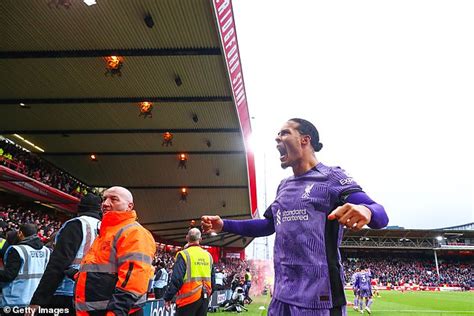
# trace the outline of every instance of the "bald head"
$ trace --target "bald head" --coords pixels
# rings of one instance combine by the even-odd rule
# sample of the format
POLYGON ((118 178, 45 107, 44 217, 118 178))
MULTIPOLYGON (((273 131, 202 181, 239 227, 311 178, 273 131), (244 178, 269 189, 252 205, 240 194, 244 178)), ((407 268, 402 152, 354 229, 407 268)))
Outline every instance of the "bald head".
POLYGON ((129 203, 133 203, 133 197, 131 192, 127 189, 123 187, 118 186, 114 186, 104 191, 104 196, 106 192, 112 192, 116 194, 121 196, 123 199, 129 203))
POLYGON ((200 230, 196 228, 193 228, 188 231, 186 238, 189 243, 199 243, 201 239, 201 234, 200 230))
POLYGON ((103 195, 103 199, 102 208, 104 212, 113 211, 129 211, 133 210, 134 205, 133 201, 133 197, 131 193, 128 189, 118 186, 114 186, 104 191, 103 195))

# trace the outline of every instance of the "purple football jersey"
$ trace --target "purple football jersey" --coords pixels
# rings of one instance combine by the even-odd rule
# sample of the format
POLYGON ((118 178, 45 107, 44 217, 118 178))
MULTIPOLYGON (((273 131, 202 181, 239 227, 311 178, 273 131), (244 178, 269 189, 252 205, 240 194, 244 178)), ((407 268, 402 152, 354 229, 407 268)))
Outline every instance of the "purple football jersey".
POLYGON ((358 282, 359 289, 364 290, 370 290, 371 288, 371 280, 370 273, 368 272, 362 272, 357 276, 358 280, 357 284, 358 282))
POLYGON ((358 288, 358 282, 357 284, 358 278, 357 280, 359 273, 360 272, 356 272, 352 275, 351 279, 351 283, 353 287, 354 288, 358 288))
POLYGON ((354 180, 337 167, 328 167, 320 163, 302 176, 293 176, 283 180, 279 186, 276 199, 265 212, 265 218, 273 218, 276 234, 274 252, 275 278, 275 288, 274 297, 282 302, 306 308, 321 309, 328 309, 334 306, 341 306, 346 304, 343 288, 344 284, 342 267, 338 248, 342 239, 343 230, 337 221, 328 221, 327 217, 330 212, 343 203, 343 197, 347 194, 362 190, 354 180))

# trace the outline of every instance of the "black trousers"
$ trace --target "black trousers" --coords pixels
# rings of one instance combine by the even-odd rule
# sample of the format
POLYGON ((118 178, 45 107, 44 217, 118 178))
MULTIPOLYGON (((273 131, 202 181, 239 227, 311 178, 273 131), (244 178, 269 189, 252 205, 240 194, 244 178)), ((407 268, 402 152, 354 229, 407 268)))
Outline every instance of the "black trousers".
POLYGON ((159 299, 163 298, 163 297, 165 293, 165 289, 167 288, 154 288, 153 291, 154 291, 155 299, 159 299))
POLYGON ((335 307, 330 310, 330 316, 341 316, 343 315, 343 311, 341 307, 335 307))
MULTIPOLYGON (((73 302, 73 296, 55 295, 51 298, 49 305, 45 306, 41 306, 42 308, 55 309, 62 309, 62 312, 58 315, 65 316, 73 316, 76 314, 73 302), (68 313, 63 313, 66 308, 68 309, 68 313)), ((41 313, 38 315, 54 315, 54 311, 53 309, 53 313, 41 313)))
POLYGON ((209 299, 206 299, 202 298, 192 303, 181 307, 177 307, 177 309, 176 316, 206 316, 208 311, 209 299))
MULTIPOLYGON (((105 316, 107 311, 101 310, 99 311, 88 311, 89 315, 94 316, 105 316)), ((128 315, 131 316, 142 316, 144 315, 143 310, 144 309, 140 309, 128 315)))

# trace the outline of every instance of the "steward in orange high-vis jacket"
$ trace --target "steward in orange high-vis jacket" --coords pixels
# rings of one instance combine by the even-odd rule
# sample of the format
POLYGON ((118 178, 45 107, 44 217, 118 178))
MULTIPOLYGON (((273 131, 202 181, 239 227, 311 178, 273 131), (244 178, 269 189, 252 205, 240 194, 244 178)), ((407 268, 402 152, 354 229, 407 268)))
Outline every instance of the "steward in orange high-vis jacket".
POLYGON ((75 302, 77 315, 105 315, 109 316, 116 315, 124 316, 130 314, 143 315, 142 307, 146 301, 149 281, 153 278, 154 269, 151 264, 156 250, 155 242, 150 232, 141 226, 136 220, 132 195, 127 189, 120 187, 112 187, 104 192, 102 207, 104 213, 99 233, 89 251, 82 260, 79 271, 76 275, 75 302))

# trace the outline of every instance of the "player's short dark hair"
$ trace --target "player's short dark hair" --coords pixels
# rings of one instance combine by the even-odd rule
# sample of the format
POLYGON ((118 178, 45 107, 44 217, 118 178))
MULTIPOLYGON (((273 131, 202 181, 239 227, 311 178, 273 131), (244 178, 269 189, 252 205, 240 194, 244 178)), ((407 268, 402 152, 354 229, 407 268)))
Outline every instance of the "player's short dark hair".
POLYGON ((36 225, 35 224, 27 223, 28 224, 23 224, 20 226, 20 230, 26 238, 27 237, 37 234, 37 232, 38 230, 36 225))
POLYGON ((299 124, 298 131, 303 135, 309 135, 311 138, 311 144, 315 152, 319 152, 322 148, 323 144, 319 142, 319 133, 315 126, 310 122, 306 120, 299 118, 293 118, 288 121, 292 121, 295 122, 299 124))

